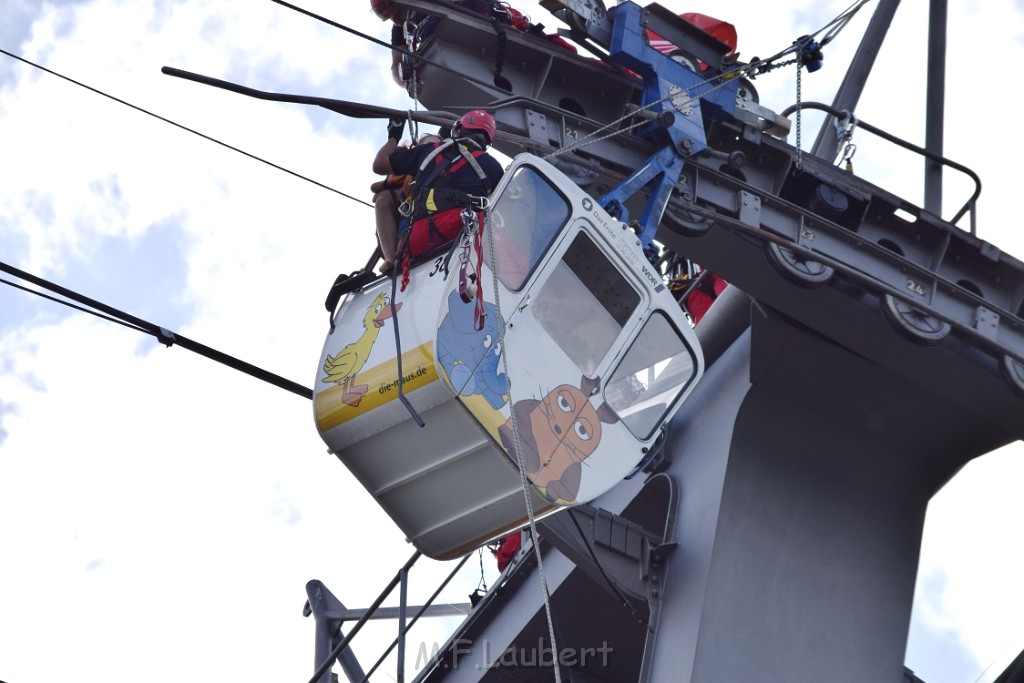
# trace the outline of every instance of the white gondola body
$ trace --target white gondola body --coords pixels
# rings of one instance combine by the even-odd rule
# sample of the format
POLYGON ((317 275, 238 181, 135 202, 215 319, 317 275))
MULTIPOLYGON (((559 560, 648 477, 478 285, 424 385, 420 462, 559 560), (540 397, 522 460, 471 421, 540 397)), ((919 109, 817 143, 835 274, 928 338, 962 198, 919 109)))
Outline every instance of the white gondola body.
POLYGON ((456 557, 529 523, 523 481, 537 519, 596 497, 636 470, 653 448, 661 430, 702 375, 703 362, 698 343, 682 312, 642 252, 636 236, 551 165, 528 154, 514 160, 492 197, 479 242, 456 248, 446 268, 444 255, 413 267, 406 290, 396 290, 392 313, 392 280, 381 279, 346 297, 336 315, 319 364, 314 401, 315 418, 320 435, 420 551, 439 560, 456 557), (469 297, 459 284, 464 259, 469 273, 479 269, 479 297, 469 297), (400 334, 402 391, 425 424, 422 428, 399 398, 396 323, 400 334))

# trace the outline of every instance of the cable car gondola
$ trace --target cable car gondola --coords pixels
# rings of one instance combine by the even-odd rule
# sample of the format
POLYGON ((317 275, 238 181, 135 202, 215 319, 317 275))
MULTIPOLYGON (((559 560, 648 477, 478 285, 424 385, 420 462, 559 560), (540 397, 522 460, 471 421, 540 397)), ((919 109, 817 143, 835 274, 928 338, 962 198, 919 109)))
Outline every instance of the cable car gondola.
POLYGON ((315 421, 322 439, 390 516, 416 548, 436 559, 454 558, 529 523, 526 490, 536 519, 593 499, 642 466, 664 427, 703 373, 703 356, 689 323, 647 258, 634 231, 608 214, 591 196, 547 162, 526 153, 516 157, 490 199, 483 226, 467 232, 449 253, 415 264, 402 292, 390 278, 380 278, 347 295, 336 312, 318 365, 314 403, 315 421))

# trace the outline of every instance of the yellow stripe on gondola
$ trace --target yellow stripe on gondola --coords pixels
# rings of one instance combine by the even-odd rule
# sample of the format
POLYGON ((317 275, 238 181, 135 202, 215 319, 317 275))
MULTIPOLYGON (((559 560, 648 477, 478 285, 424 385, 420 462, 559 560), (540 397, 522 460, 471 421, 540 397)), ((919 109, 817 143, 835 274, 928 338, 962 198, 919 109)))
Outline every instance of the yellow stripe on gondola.
MULTIPOLYGON (((468 396, 459 396, 461 401, 497 444, 501 444, 498 428, 506 423, 508 417, 500 411, 493 408, 480 393, 468 396)), ((509 400, 506 395, 505 400, 509 400)))
MULTIPOLYGON (((324 432, 385 404, 398 399, 398 365, 394 358, 357 374, 353 383, 357 386, 364 385, 368 388, 355 407, 343 401, 344 393, 342 386, 336 385, 319 392, 314 397, 316 420, 320 431, 324 432)), ((434 363, 432 342, 428 342, 402 353, 402 368, 404 375, 403 392, 407 394, 439 380, 434 363)))

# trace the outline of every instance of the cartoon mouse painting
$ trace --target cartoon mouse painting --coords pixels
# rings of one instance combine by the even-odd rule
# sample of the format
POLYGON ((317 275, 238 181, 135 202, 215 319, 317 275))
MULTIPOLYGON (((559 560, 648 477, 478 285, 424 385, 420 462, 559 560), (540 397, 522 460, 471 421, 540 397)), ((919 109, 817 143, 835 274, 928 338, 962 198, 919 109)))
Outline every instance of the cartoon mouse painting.
POLYGON ((599 390, 600 378, 591 379, 583 376, 579 388, 568 384, 557 386, 540 399, 525 399, 515 402, 512 407, 513 414, 506 423, 498 428, 499 437, 513 460, 521 462, 525 473, 546 499, 562 504, 573 504, 578 496, 584 460, 594 452, 601 440, 602 423, 615 423, 619 418, 605 402, 595 409, 589 399, 599 390))

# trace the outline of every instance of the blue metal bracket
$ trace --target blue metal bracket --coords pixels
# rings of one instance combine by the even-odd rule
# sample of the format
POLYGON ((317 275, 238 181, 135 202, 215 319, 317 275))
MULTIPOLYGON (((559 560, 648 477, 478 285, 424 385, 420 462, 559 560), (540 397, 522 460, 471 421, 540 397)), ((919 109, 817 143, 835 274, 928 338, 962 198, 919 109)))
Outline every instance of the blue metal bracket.
POLYGON ((648 184, 654 182, 645 208, 639 220, 639 237, 645 251, 649 250, 673 188, 677 183, 684 166, 684 156, 698 153, 708 147, 702 113, 702 99, 718 111, 731 115, 735 108, 737 83, 733 82, 717 87, 704 79, 702 75, 687 68, 649 45, 645 35, 645 11, 633 2, 627 2, 615 7, 609 52, 611 59, 638 74, 643 80, 642 106, 649 112, 653 120, 638 129, 638 134, 661 147, 644 164, 613 189, 598 200, 603 207, 624 222, 629 222, 625 202, 648 184))
POLYGON ((611 215, 624 222, 629 222, 629 212, 624 203, 631 197, 651 182, 655 183, 639 221, 640 230, 639 238, 646 254, 652 242, 673 188, 677 183, 684 165, 683 157, 672 147, 667 146, 652 155, 643 166, 635 171, 609 192, 597 201, 611 215))

